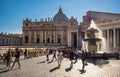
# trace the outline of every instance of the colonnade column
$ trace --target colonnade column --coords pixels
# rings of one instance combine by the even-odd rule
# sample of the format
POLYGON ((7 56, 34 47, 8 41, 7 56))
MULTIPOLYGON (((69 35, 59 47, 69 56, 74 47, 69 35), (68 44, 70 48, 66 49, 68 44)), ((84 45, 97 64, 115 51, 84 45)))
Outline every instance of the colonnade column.
POLYGON ((80 31, 77 31, 77 47, 79 47, 79 39, 80 41, 79 37, 79 33, 78 32, 80 31))
POLYGON ((29 43, 31 43, 31 31, 29 31, 29 37, 28 40, 29 38, 29 43))
POLYGON ((58 32, 56 30, 56 43, 58 43, 58 40, 57 42, 58 38, 58 32))
POLYGON ((34 33, 34 43, 36 43, 36 30, 34 33))
POLYGON ((52 31, 50 31, 50 43, 52 43, 52 31))
POLYGON ((68 31, 68 45, 70 48, 71 44, 71 32, 68 31))
POLYGON ((62 39, 63 35, 63 32, 61 30, 60 34, 61 42, 61 46, 63 43, 63 37, 62 39))
POLYGON ((109 51, 109 28, 107 31, 107 48, 109 51))
POLYGON ((113 29, 113 41, 114 45, 113 43, 114 49, 116 46, 116 40, 115 33, 115 29, 113 29))
POLYGON ((54 33, 54 43, 56 43, 55 40, 55 30, 54 33))
POLYGON ((25 41, 25 34, 23 30, 23 35, 22 40, 23 40, 22 42, 24 45, 25 41))
POLYGON ((120 36, 120 30, 119 32, 120 28, 119 27, 117 33, 118 33, 117 37, 118 35, 118 45, 120 45, 120 41, 119 43, 120 39, 119 40, 120 36))
POLYGON ((42 30, 40 36, 42 37, 40 39, 42 44, 43 42, 43 32, 42 30))
POLYGON ((69 31, 68 31, 67 35, 68 39, 67 37, 67 43, 69 47, 69 31))
POLYGON ((46 30, 45 32, 45 44, 46 42, 46 30))

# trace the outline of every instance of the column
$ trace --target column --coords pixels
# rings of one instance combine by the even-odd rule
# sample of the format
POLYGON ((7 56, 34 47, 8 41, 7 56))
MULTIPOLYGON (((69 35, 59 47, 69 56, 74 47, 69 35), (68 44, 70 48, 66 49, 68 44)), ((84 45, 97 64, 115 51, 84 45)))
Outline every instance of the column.
POLYGON ((43 31, 43 43, 45 43, 45 31, 43 31))
POLYGON ((58 32, 56 30, 56 43, 58 43, 58 40, 57 42, 58 38, 58 32))
POLYGON ((46 42, 46 30, 45 32, 45 44, 46 42))
POLYGON ((28 39, 30 44, 31 42, 31 31, 29 31, 29 38, 28 39))
POLYGON ((71 45, 71 38, 70 40, 71 36, 69 30, 68 32, 68 47, 72 46, 71 45))
POLYGON ((42 30, 40 36, 42 37, 40 39, 42 44, 43 42, 43 32, 42 30))
POLYGON ((111 30, 110 28, 109 33, 109 45, 108 43, 109 47, 110 49, 112 45, 112 37, 111 33, 112 35, 111 30))
POLYGON ((63 37, 62 39, 63 35, 63 32, 61 30, 60 35, 61 41, 61 45, 63 45, 63 37))
POLYGON ((56 43, 55 40, 55 30, 54 33, 54 43, 56 43))
POLYGON ((116 46, 116 42, 115 33, 115 29, 113 29, 113 43, 114 49, 116 46))
POLYGON ((69 32, 68 30, 67 37, 67 46, 69 46, 69 32))
POLYGON ((50 43, 52 43, 52 31, 50 31, 50 43))
POLYGON ((120 31, 119 32, 120 28, 118 28, 117 31, 117 37, 118 35, 117 39, 118 47, 120 44, 119 39, 120 41, 119 37, 120 39, 120 33, 119 35, 120 31))
POLYGON ((34 43, 36 43, 36 30, 34 33, 34 43))
POLYGON ((77 47, 79 47, 79 42, 80 38, 79 40, 79 34, 77 30, 77 47))
POLYGON ((22 42, 24 45, 25 41, 25 33, 23 31, 22 35, 23 33, 22 42))
POLYGON ((39 31, 39 43, 41 43, 41 31, 39 31))
POLYGON ((107 31, 107 48, 109 51, 109 28, 107 31))

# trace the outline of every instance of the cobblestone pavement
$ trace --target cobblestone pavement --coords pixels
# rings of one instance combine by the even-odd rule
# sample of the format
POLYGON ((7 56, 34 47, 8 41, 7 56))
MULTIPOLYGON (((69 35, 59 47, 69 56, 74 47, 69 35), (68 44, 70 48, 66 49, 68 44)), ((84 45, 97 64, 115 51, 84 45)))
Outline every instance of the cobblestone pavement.
POLYGON ((21 64, 21 68, 19 70, 18 68, 18 64, 16 64, 14 68, 6 72, 0 73, 0 77, 120 77, 120 60, 108 60, 105 62, 98 60, 96 65, 91 62, 92 61, 88 62, 88 64, 85 68, 85 72, 84 72, 81 70, 82 66, 81 60, 78 60, 78 61, 71 70, 70 68, 69 70, 70 63, 69 59, 64 58, 63 62, 62 60, 62 65, 60 69, 55 68, 57 67, 57 61, 50 62, 46 62, 46 57, 44 56, 35 58, 27 59, 22 59, 20 60, 21 64), (105 63, 101 65, 100 62, 105 63))

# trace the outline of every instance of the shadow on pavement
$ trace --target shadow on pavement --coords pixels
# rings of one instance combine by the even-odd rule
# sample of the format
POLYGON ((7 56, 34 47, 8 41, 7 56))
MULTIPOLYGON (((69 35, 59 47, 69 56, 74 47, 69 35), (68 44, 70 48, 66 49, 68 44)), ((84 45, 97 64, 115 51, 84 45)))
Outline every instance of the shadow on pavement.
POLYGON ((44 62, 46 61, 42 61, 38 63, 36 64, 39 64, 46 63, 44 62))
POLYGON ((47 63, 49 64, 53 62, 54 61, 50 61, 50 62, 47 63))
POLYGON ((109 61, 108 60, 98 59, 89 59, 91 60, 87 60, 87 62, 92 63, 95 65, 99 66, 100 68, 104 67, 102 66, 105 65, 109 63, 109 61))
POLYGON ((77 69, 81 72, 79 73, 82 74, 86 72, 86 70, 84 69, 79 70, 81 69, 77 69))
POLYGON ((16 70, 21 68, 12 68, 11 71, 15 71, 16 70))
POLYGON ((0 73, 2 73, 6 72, 10 70, 9 68, 0 68, 0 73))
POLYGON ((71 71, 71 69, 73 68, 69 67, 64 70, 67 72, 71 71))
POLYGON ((56 67, 53 68, 48 71, 51 72, 52 72, 58 69, 57 65, 56 67))

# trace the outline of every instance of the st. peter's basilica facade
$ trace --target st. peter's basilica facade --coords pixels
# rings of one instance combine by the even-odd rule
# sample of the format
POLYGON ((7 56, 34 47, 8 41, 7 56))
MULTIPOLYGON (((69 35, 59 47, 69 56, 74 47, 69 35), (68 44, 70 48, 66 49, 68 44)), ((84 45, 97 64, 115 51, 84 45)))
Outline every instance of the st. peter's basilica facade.
POLYGON ((79 27, 78 22, 74 17, 71 17, 69 20, 68 18, 63 12, 61 8, 59 8, 58 12, 53 18, 53 19, 50 18, 43 20, 44 19, 40 19, 40 21, 35 20, 34 22, 27 18, 25 21, 24 19, 22 31, 23 33, 23 45, 31 45, 46 46, 62 46, 75 47, 79 47, 81 46, 80 41, 79 27))

